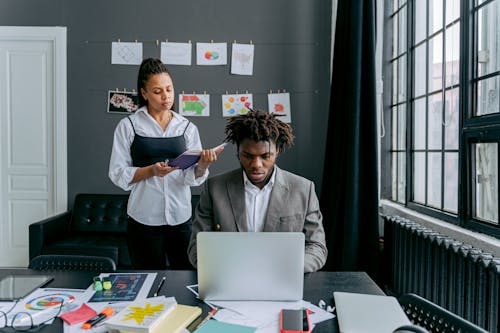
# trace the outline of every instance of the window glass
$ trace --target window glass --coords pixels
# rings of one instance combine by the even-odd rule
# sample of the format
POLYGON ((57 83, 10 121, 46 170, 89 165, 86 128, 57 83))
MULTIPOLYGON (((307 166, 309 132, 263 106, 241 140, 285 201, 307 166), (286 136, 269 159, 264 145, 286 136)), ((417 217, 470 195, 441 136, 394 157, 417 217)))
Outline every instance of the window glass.
MULTIPOLYGON (((443 0, 429 0, 429 35, 431 35, 441 29, 442 29, 443 25, 443 0)), ((416 1, 420 1, 422 0, 418 0, 416 1)))
POLYGON ((444 209, 449 212, 457 214, 458 204, 458 153, 445 153, 444 180, 444 209))
POLYGON ((413 200, 418 203, 425 204, 425 173, 426 169, 425 164, 425 152, 416 152, 413 154, 414 158, 414 163, 413 174, 414 178, 413 183, 413 200))
POLYGON ((478 81, 477 86, 477 104, 476 115, 479 116, 488 114, 499 113, 499 103, 498 99, 499 89, 499 76, 495 76, 490 78, 478 81))
POLYGON ((427 15, 426 10, 427 6, 426 1, 415 1, 415 44, 417 44, 423 40, 426 36, 426 31, 427 15))
POLYGON ((392 50, 393 50, 392 55, 393 58, 397 57, 399 48, 398 45, 399 28, 398 23, 398 18, 399 16, 396 12, 393 17, 393 31, 394 31, 393 35, 393 39, 392 50))
POLYGON ((414 61, 415 65, 414 70, 415 79, 414 96, 417 97, 425 94, 426 90, 426 70, 425 72, 426 64, 426 43, 424 43, 415 48, 415 54, 414 61))
POLYGON ((445 38, 446 67, 445 86, 448 87, 452 85, 456 85, 459 83, 460 47, 460 26, 458 23, 446 29, 445 38))
POLYGON ((454 88, 456 89, 447 90, 445 94, 445 106, 444 110, 445 114, 444 124, 445 136, 445 149, 458 149, 459 143, 459 102, 458 98, 459 92, 459 88, 454 88))
POLYGON ((475 175, 475 209, 474 216, 479 219, 492 223, 498 224, 498 143, 477 143, 473 145, 473 150, 475 153, 475 175))
MULTIPOLYGON (((460 14, 460 0, 446 0, 446 24, 448 24, 454 21, 459 18, 460 14)), ((421 1, 416 1, 419 2, 421 1)))
POLYGON ((406 84, 403 84, 407 82, 406 75, 406 56, 404 55, 398 59, 398 82, 402 84, 398 84, 398 102, 402 102, 406 100, 406 84))
POLYGON ((442 145, 442 124, 443 120, 442 105, 442 94, 440 93, 429 96, 428 103, 428 149, 441 149, 442 145))
POLYGON ((398 16, 398 40, 399 50, 398 54, 405 52, 407 43, 406 40, 407 33, 406 32, 407 27, 406 16, 407 18, 406 11, 406 7, 403 7, 400 12, 398 16))
POLYGON ((398 146, 398 135, 395 134, 398 133, 398 117, 397 106, 392 108, 392 134, 393 132, 392 139, 392 145, 391 149, 393 150, 397 150, 398 146))
POLYGON ((441 153, 428 153, 427 183, 427 205, 440 209, 441 207, 441 153))
POLYGON ((399 154, 398 152, 398 199, 397 201, 401 203, 405 203, 406 198, 405 194, 406 184, 406 157, 404 152, 400 152, 399 154))
POLYGON ((413 144, 414 149, 426 149, 426 109, 425 105, 426 99, 424 98, 420 98, 414 101, 414 107, 413 111, 414 117, 414 132, 413 130, 414 138, 413 144))
POLYGON ((398 100, 398 86, 401 85, 404 87, 406 87, 406 86, 405 82, 398 82, 397 77, 398 79, 398 61, 396 60, 397 61, 393 61, 392 70, 393 71, 392 74, 394 78, 393 83, 392 81, 393 93, 392 100, 392 104, 396 104, 398 100))
POLYGON ((442 88, 443 82, 442 83, 443 73, 443 53, 442 34, 440 33, 434 37, 429 40, 429 66, 428 70, 429 74, 428 79, 428 91, 430 92, 435 91, 442 88))
POLYGON ((406 108, 405 104, 402 104, 398 106, 398 127, 397 131, 398 135, 398 150, 404 150, 406 146, 406 108))
POLYGON ((477 37, 477 71, 479 77, 499 70, 499 58, 500 54, 499 49, 500 45, 499 30, 499 1, 493 1, 478 10, 477 15, 478 26, 477 37))

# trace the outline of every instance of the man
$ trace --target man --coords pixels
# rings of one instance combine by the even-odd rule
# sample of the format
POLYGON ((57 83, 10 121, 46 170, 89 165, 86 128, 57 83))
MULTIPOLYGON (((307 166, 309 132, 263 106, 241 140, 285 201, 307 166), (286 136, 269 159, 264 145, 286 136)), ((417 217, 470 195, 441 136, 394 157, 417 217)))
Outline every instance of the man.
POLYGON ((303 232, 305 236, 305 255, 304 272, 318 271, 326 261, 327 251, 321 213, 313 182, 279 168, 275 163, 277 156, 293 144, 293 136, 291 126, 279 120, 273 115, 263 111, 251 111, 246 114, 230 118, 226 127, 226 141, 236 144, 241 168, 233 171, 210 178, 206 182, 193 218, 192 233, 188 250, 190 262, 196 267, 197 261, 197 251, 196 238, 198 231, 281 232, 303 232))

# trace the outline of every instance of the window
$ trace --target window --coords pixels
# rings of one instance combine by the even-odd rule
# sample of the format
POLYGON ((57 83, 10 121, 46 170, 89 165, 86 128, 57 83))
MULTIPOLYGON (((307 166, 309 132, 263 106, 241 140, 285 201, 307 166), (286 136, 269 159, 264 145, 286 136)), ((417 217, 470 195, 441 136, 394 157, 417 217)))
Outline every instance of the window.
POLYGON ((383 168, 392 171, 382 174, 384 187, 383 196, 418 211, 467 228, 500 237, 498 180, 499 170, 498 160, 500 139, 500 0, 394 0, 390 2, 384 2, 387 21, 384 41, 386 65, 384 70, 385 86, 392 86, 384 92, 384 108, 386 127, 391 129, 391 136, 383 140, 383 149, 389 157, 383 159, 383 168))

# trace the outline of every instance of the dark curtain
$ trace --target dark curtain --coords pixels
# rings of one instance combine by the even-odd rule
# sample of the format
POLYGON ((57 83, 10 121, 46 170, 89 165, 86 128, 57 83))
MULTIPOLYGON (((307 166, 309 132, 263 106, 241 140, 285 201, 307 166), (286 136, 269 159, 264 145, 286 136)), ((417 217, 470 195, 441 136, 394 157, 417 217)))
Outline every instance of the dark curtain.
POLYGON ((324 217, 324 224, 329 255, 324 270, 359 270, 366 271, 375 279, 378 271, 378 194, 376 101, 375 80, 375 0, 338 0, 332 76, 330 108, 323 180, 321 198, 321 207, 324 217))

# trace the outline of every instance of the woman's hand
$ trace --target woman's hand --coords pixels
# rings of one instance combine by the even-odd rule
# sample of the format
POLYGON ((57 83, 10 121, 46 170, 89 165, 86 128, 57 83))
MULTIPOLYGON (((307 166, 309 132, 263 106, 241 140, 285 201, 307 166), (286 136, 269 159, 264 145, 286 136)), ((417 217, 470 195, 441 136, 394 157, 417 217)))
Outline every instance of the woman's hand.
POLYGON ((200 155, 200 159, 195 169, 195 174, 196 178, 202 176, 205 172, 209 165, 216 161, 219 154, 224 150, 224 146, 221 146, 216 149, 203 149, 200 155))
POLYGON ((169 173, 173 171, 179 169, 176 167, 168 166, 168 164, 164 162, 158 162, 152 165, 151 165, 153 176, 163 177, 169 173))

